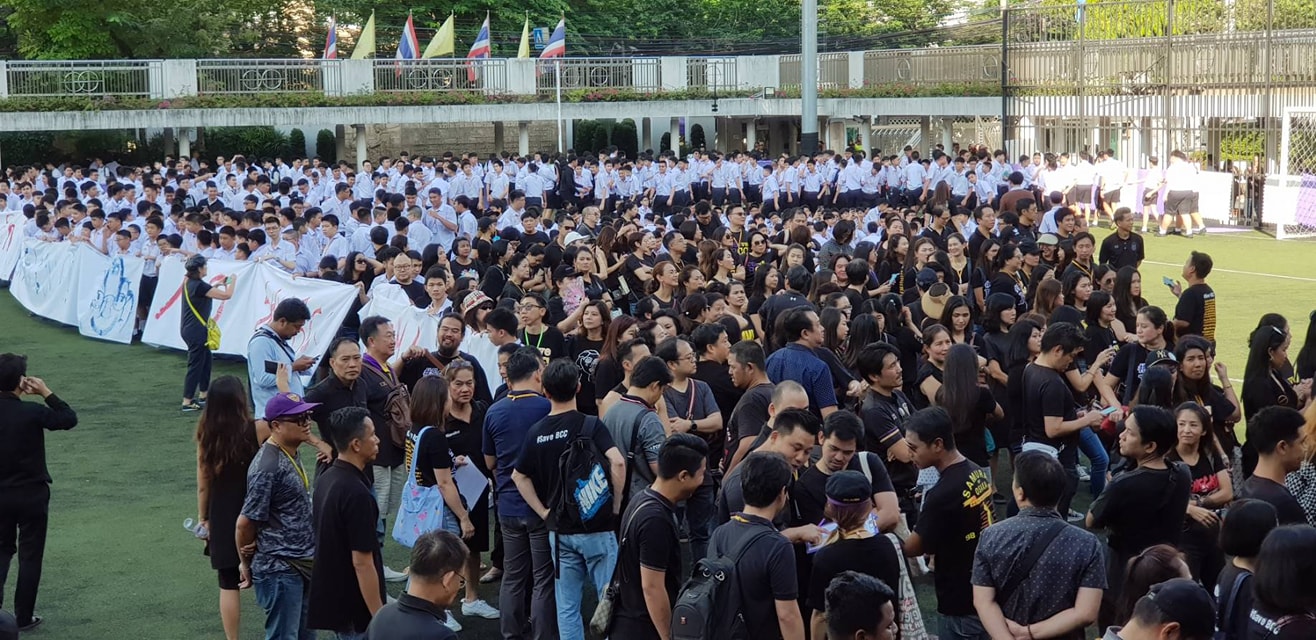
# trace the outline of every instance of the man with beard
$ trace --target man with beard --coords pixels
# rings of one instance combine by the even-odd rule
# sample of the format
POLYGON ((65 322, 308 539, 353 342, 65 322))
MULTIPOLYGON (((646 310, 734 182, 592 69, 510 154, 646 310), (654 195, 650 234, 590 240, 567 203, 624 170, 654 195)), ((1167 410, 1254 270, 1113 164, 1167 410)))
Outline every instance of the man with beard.
MULTIPOLYGON (((329 416, 339 409, 349 407, 367 408, 367 385, 356 384, 361 372, 362 362, 362 353, 356 340, 346 337, 338 337, 332 342, 328 350, 330 374, 307 390, 305 397, 307 402, 320 404, 310 413, 321 435, 321 439, 332 447, 334 443, 328 432, 329 416)), ((336 449, 331 449, 332 453, 328 460, 322 459, 317 461, 316 476, 324 472, 338 455, 336 449)))
POLYGON ((492 404, 493 400, 484 370, 477 359, 472 355, 458 350, 465 334, 465 324, 462 316, 452 312, 447 312, 440 318, 437 336, 438 350, 431 352, 409 351, 404 357, 404 363, 400 371, 399 380, 413 391, 416 384, 424 376, 442 376, 447 365, 456 360, 460 359, 471 363, 476 381, 476 399, 492 404))

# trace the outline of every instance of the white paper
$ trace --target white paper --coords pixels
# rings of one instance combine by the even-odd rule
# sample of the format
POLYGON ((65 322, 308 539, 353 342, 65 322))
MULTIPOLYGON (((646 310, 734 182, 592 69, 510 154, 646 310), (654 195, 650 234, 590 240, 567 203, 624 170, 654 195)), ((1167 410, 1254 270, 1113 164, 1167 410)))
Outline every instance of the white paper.
POLYGON ((453 479, 462 498, 469 509, 473 508, 482 496, 489 486, 489 481, 474 463, 470 462, 464 465, 453 469, 453 479))

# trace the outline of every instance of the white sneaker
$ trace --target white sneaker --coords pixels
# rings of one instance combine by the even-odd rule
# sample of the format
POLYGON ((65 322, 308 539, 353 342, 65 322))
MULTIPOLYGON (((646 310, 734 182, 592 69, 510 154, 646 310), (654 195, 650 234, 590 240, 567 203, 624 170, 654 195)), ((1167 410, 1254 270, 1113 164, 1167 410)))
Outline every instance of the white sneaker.
POLYGON ((1085 514, 1080 513, 1070 508, 1067 519, 1070 522, 1081 522, 1086 518, 1085 514))
POLYGON ((483 619, 494 620, 500 618, 500 612, 482 599, 477 599, 476 601, 470 602, 462 601, 461 610, 463 616, 485 618, 483 619))
POLYGON ((404 572, 399 572, 385 566, 383 570, 384 578, 386 582, 402 582, 408 580, 408 574, 404 572))
POLYGON ((1085 482, 1090 480, 1090 474, 1086 467, 1080 466, 1077 469, 1077 473, 1080 481, 1085 482))
POLYGON ((453 616, 451 611, 446 611, 446 620, 442 623, 455 633, 461 631, 463 627, 453 616))

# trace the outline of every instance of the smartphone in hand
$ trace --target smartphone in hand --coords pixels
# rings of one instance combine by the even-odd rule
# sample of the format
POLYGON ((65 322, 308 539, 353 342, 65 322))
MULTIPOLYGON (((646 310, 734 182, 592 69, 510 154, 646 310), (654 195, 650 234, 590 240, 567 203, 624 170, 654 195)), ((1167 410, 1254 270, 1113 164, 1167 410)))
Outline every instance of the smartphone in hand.
POLYGON ((272 375, 277 375, 277 371, 279 364, 278 362, 266 360, 264 363, 265 372, 272 375))
POLYGON ((1163 277, 1163 284, 1169 288, 1173 288, 1175 284, 1174 280, 1168 277, 1163 277))

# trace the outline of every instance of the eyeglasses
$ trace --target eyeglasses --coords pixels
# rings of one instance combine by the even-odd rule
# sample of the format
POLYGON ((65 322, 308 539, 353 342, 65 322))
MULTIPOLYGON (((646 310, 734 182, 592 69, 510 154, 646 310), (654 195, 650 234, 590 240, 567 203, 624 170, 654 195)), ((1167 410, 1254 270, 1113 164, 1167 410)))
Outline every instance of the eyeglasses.
POLYGON ((270 422, 278 422, 288 424, 295 424, 301 426, 309 425, 311 419, 309 414, 300 414, 302 415, 290 416, 282 416, 274 419, 270 422))
POLYGON ((532 304, 520 304, 516 306, 516 309, 520 311, 526 311, 540 309, 544 308, 536 304, 530 303, 532 304))

